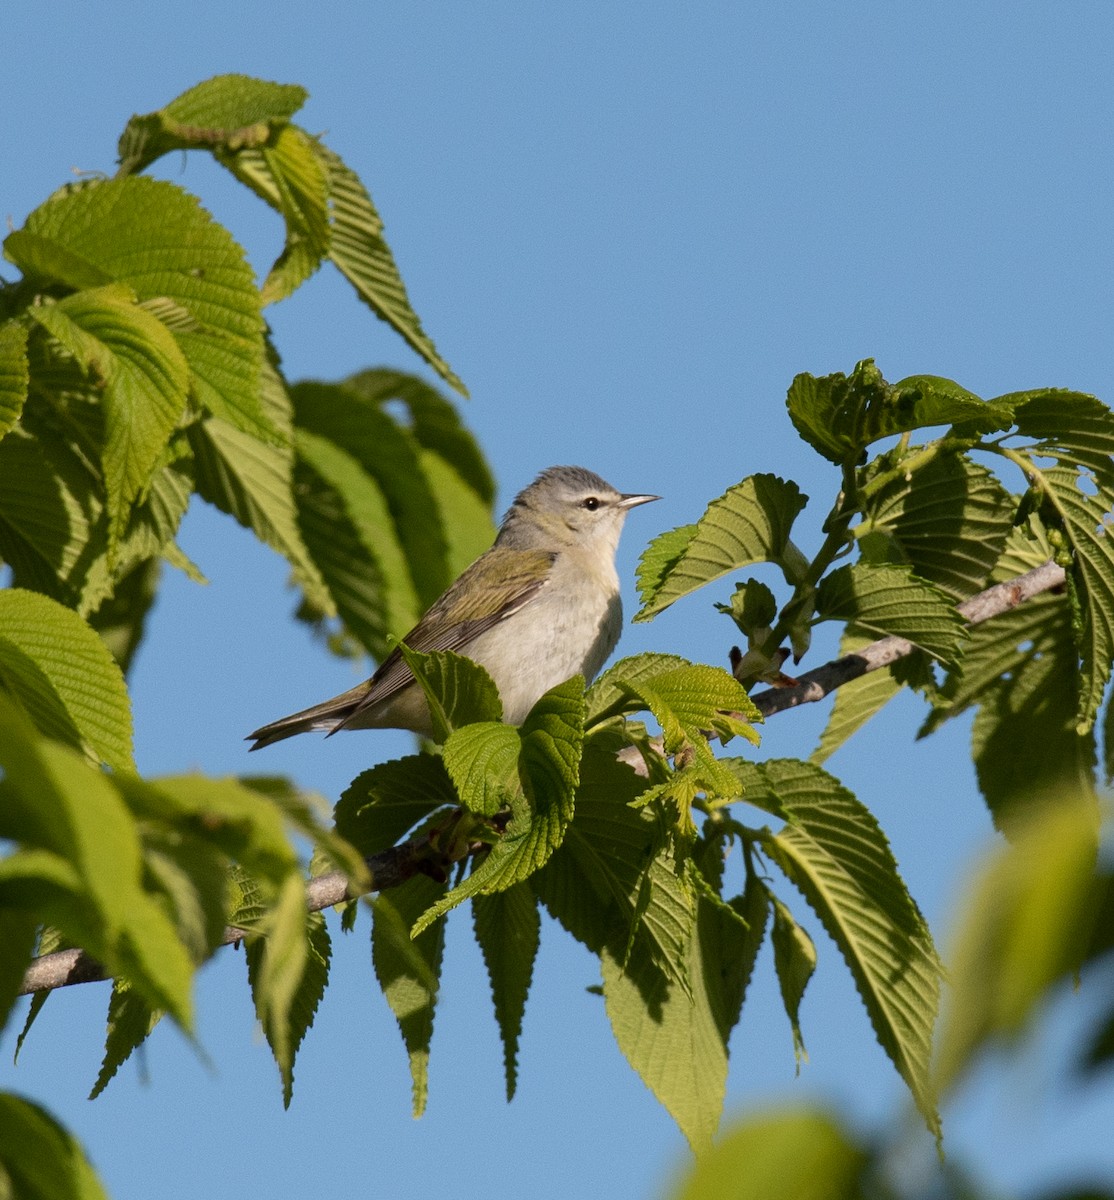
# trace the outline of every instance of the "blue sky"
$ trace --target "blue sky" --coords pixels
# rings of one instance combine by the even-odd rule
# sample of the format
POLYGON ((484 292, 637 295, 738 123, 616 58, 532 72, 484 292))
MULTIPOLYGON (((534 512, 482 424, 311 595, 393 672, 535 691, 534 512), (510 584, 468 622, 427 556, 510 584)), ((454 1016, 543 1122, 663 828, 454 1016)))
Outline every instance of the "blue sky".
MULTIPOLYGON (((325 137, 369 184, 425 328, 473 392, 465 411, 500 480, 500 503, 550 463, 583 463, 624 490, 661 493, 663 501, 631 515, 619 557, 629 612, 638 553, 655 532, 691 520, 727 486, 760 469, 795 478, 813 498, 799 529, 810 546, 837 481, 793 433, 782 402, 796 372, 831 373, 872 355, 890 380, 921 371, 949 376, 982 395, 1051 384, 1114 398, 1110 292, 1114 9, 1105 3, 804 3, 462 2, 199 3, 184 7, 64 0, 6 11, 0 80, 0 209, 15 225, 74 170, 111 171, 123 123, 216 72, 237 71, 306 86, 313 97, 298 119, 325 137)), ((226 952, 200 979, 201 1038, 209 1065, 169 1029, 151 1040, 145 1085, 131 1063, 93 1105, 83 1101, 99 1063, 106 991, 88 986, 51 999, 17 1069, 0 1059, 0 1083, 43 1100, 83 1138, 116 1200, 227 1195, 248 1187, 278 1197, 320 1188, 396 1198, 430 1193, 655 1198, 686 1158, 682 1137, 613 1047, 591 958, 547 927, 521 1049, 520 1094, 508 1109, 484 973, 462 913, 451 927, 426 1118, 413 1123, 402 1043, 371 976, 366 925, 338 945, 332 984, 297 1064, 294 1106, 283 1113, 275 1070, 254 1026, 240 957, 226 952)), ((349 687, 357 678, 294 625, 284 563, 198 502, 180 540, 213 582, 205 589, 169 574, 134 676, 138 760, 145 772, 258 770, 241 737, 263 721, 349 687)), ((1047 1036, 1012 1065, 984 1071, 944 1115, 952 1151, 1001 1189, 1031 1189, 1064 1166, 1114 1182, 1111 1081, 1080 1094, 1065 1087, 1056 1061, 1090 1011, 1087 993, 1059 1000, 1047 1036)), ((829 765, 881 818, 914 894, 944 937, 961 874, 992 835, 969 766, 966 725, 914 744, 920 712, 910 700, 862 734, 829 765)), ((733 1046, 730 1110, 771 1099, 822 1099, 860 1126, 908 1120, 900 1083, 873 1038, 846 971, 801 900, 794 906, 819 943, 822 964, 801 1009, 811 1060, 795 1079, 791 1036, 764 956, 733 1046)), ((289 378, 335 378, 374 363, 422 369, 403 344, 369 316, 336 275, 324 272, 270 316, 289 378)), ((334 798, 363 765, 406 751, 404 735, 367 734, 275 746, 264 765, 334 798)), ((278 220, 197 156, 160 165, 232 227, 262 272, 282 243, 278 220)), ((625 633, 622 650, 663 649, 722 664, 733 638, 710 590, 625 633)), ((820 711, 781 715, 766 730, 764 753, 807 755, 824 720, 820 711)), ((911 1160, 931 1154, 925 1139, 910 1135, 911 1160)))

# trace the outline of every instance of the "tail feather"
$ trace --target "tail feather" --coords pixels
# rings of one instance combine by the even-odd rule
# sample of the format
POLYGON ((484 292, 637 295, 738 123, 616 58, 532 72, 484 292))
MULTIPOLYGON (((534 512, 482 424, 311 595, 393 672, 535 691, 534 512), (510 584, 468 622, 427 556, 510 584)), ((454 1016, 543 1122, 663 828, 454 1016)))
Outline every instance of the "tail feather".
POLYGON ((363 684, 347 692, 311 707, 278 719, 259 728, 245 738, 254 743, 249 749, 254 751, 290 737, 307 732, 333 732, 354 714, 368 692, 367 684, 363 684))

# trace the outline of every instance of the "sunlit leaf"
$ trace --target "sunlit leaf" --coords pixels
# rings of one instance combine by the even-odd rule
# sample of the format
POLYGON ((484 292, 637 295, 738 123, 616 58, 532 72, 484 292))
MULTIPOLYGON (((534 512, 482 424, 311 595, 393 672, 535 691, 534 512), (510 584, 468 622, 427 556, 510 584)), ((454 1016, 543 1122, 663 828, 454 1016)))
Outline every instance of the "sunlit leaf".
POLYGON ((695 526, 663 534, 644 552, 639 584, 642 607, 634 620, 647 620, 693 590, 732 571, 759 562, 784 562, 791 526, 807 500, 794 483, 767 474, 749 476, 712 503, 695 526))

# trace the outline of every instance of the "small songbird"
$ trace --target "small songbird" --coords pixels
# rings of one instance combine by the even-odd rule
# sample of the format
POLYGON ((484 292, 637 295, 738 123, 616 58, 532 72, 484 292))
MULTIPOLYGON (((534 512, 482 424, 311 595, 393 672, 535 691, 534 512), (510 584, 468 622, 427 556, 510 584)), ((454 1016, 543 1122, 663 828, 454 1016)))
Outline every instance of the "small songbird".
MULTIPOLYGON (((590 681, 611 653, 620 635, 622 616, 615 555, 625 517, 631 508, 660 498, 652 495, 619 493, 598 475, 581 467, 559 466, 548 469, 516 496, 504 518, 494 545, 462 573, 402 640, 414 651, 448 650, 464 655, 487 669, 502 698, 504 722, 520 725, 539 697, 578 672, 590 681)), ((254 750, 302 732, 373 728, 401 728, 432 737, 431 720, 425 696, 396 647, 368 681, 336 697, 265 725, 247 736, 254 750)))

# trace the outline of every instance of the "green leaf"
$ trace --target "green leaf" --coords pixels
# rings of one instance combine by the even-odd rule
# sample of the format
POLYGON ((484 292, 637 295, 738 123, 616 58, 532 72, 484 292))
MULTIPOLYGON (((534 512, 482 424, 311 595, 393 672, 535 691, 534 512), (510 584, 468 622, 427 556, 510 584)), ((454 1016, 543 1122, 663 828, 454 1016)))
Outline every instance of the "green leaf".
POLYGON ((743 944, 742 922, 722 906, 703 895, 699 896, 687 945, 686 974, 691 983, 691 992, 670 981, 648 957, 636 954, 624 967, 608 950, 601 957, 605 1002, 613 1032, 624 1055, 675 1120, 696 1152, 708 1149, 720 1120, 726 1084, 727 1066, 727 1038, 738 1011, 731 1012, 738 989, 722 965, 725 934, 743 944))
POLYGON ((463 396, 467 396, 467 389, 438 352, 423 328, 411 305, 390 249, 383 237, 383 224, 368 192, 359 178, 332 150, 317 142, 316 147, 326 172, 331 206, 331 234, 329 257, 355 289, 357 294, 379 318, 388 323, 446 382, 463 396))
POLYGON ((109 1200, 83 1151, 71 1134, 41 1107, 9 1093, 0 1093, 0 1188, 8 1196, 22 1200, 109 1200))
POLYGON ((0 324, 0 440, 15 425, 19 418, 28 391, 29 373, 27 355, 27 330, 20 322, 8 320, 0 324))
POLYGON ((1080 586, 1084 604, 1082 628, 1079 639, 1082 673, 1076 728, 1080 735, 1089 733, 1101 705, 1114 656, 1114 517, 1114 470, 1109 466, 1099 478, 1079 474, 1073 467, 1057 467, 1041 472, 1042 485, 1063 522, 1074 556, 1074 577, 1080 586))
POLYGON ((60 444, 60 438, 31 436, 18 427, 0 441, 0 555, 11 569, 14 585, 45 593, 85 615, 109 594, 110 579, 104 554, 106 548, 100 486, 72 448, 60 444))
POLYGON ((1013 407, 1017 430, 1022 435, 1040 440, 1033 450, 1039 456, 1054 457, 1063 464, 1081 465, 1099 474, 1109 475, 1112 471, 1111 458, 1114 453, 1114 414, 1106 404, 1091 395, 1058 389, 1039 389, 1033 392, 1017 393, 1001 398, 1001 402, 1013 407))
MULTIPOLYGON (((309 600, 318 610, 330 616, 336 612, 332 599, 300 535, 291 487, 293 459, 292 448, 263 441, 215 416, 190 427, 190 440, 195 456, 197 476, 196 487, 201 496, 232 517, 285 557, 309 600)), ((276 428, 289 421, 288 402, 280 377, 269 369, 264 375, 263 397, 276 428)))
POLYGON ((18 709, 0 693, 0 766, 4 770, 3 803, 0 807, 0 836, 52 853, 69 866, 80 894, 59 893, 44 916, 74 943, 83 946, 114 975, 125 976, 152 1007, 166 1008, 183 1028, 189 1029, 191 1017, 190 988, 193 964, 159 898, 144 887, 143 857, 135 821, 112 780, 65 746, 40 739, 18 709))
MULTIPOLYGON (((0 909, 0 1031, 3 1030, 20 990, 21 983, 34 951, 40 922, 38 914, 34 910, 20 911, 13 906, 0 909)), ((6 860, 0 858, 0 873, 6 860)))
POLYGON ((508 1103, 516 1090, 518 1048, 526 1002, 540 939, 540 921, 535 896, 526 884, 517 884, 502 892, 476 896, 473 903, 474 929, 488 972, 496 1018, 503 1044, 508 1103))
POLYGON ((101 455, 109 521, 109 555, 112 560, 136 499, 146 488, 169 443, 170 436, 186 408, 190 369, 171 332, 156 318, 137 306, 128 291, 117 286, 79 292, 55 304, 36 306, 31 313, 83 365, 102 394, 104 414, 104 440, 101 455))
MULTIPOLYGON (((1080 736, 1076 729, 1080 682, 1070 606, 1066 596, 1043 592, 1009 611, 972 627, 962 656, 933 696, 933 709, 918 736, 933 732, 945 721, 975 705, 979 706, 972 732, 972 746, 979 784, 997 827, 1009 833, 1016 817, 1040 799, 1061 794, 1065 788, 1093 790, 1094 734, 1080 736)), ((1034 516, 1025 529, 1014 530, 991 578, 995 583, 1015 577, 1052 558, 1053 549, 1034 516)))
POLYGON ((410 930, 423 911, 428 911, 444 893, 445 885, 419 874, 387 893, 380 893, 373 902, 372 954, 376 977, 400 1028, 408 1056, 412 1080, 413 1113, 416 1118, 424 1112, 428 1094, 428 1072, 429 1054, 444 946, 444 922, 439 922, 412 938, 410 930))
POLYGON ((817 609, 820 619, 842 620, 880 636, 893 635, 904 638, 945 662, 953 661, 966 632, 965 623, 955 608, 951 596, 914 575, 906 568, 859 563, 838 568, 822 580, 817 592, 817 609))
POLYGON ((758 562, 784 563, 792 523, 807 501, 795 484, 765 473, 746 478, 710 504, 697 525, 659 536, 643 554, 638 583, 643 606, 633 619, 644 622, 695 589, 730 572, 758 562))
POLYGON ((635 950, 648 956, 668 978, 687 988, 687 943, 691 934, 695 899, 691 878, 676 869, 673 858, 664 851, 666 827, 654 809, 630 806, 649 785, 597 738, 586 744, 573 819, 559 848, 542 870, 531 877, 531 884, 553 917, 597 956, 607 947, 620 964, 635 950))
POLYGON ((799 1020, 799 1006, 816 967, 817 957, 815 947, 809 934, 798 925, 787 907, 771 893, 770 897, 774 918, 771 938, 774 954, 775 966, 783 1003, 792 1028, 794 1051, 799 1072, 801 1062, 808 1060, 799 1020))
POLYGON ((618 684, 648 708, 661 725, 667 753, 673 754, 686 745, 714 735, 726 742, 737 733, 756 745, 759 739, 750 722, 761 720, 761 715, 742 686, 726 671, 709 665, 689 663, 649 675, 643 671, 633 680, 617 679, 618 684))
POLYGON ((456 407, 420 376, 379 367, 359 372, 345 380, 343 387, 382 407, 398 402, 406 407, 408 418, 407 425, 417 442, 452 468, 488 510, 495 499, 496 484, 479 443, 462 422, 456 407))
MULTIPOLYGON (((837 689, 828 721, 818 743, 809 760, 820 766, 847 740, 903 690, 901 682, 887 669, 878 669, 852 680, 837 689)), ((855 654, 875 639, 845 629, 841 637, 838 655, 839 660, 855 654)))
POLYGON ((440 756, 419 754, 383 763, 361 773, 344 792, 336 807, 335 819, 338 833, 367 857, 391 847, 415 826, 440 807, 457 806, 458 797, 440 756))
POLYGON ((716 1145, 698 1158, 689 1176, 672 1196, 674 1200, 765 1200, 855 1200, 866 1195, 863 1180, 870 1157, 834 1119, 818 1111, 800 1107, 760 1113, 730 1128, 716 1145))
POLYGON ((335 600, 337 611, 347 630, 379 661, 390 651, 389 636, 401 636, 415 624, 420 614, 406 559, 396 536, 392 517, 380 487, 351 454, 327 439, 299 428, 295 433, 296 459, 294 480, 299 528, 310 554, 335 600))
MULTIPOLYGON (((986 468, 954 453, 938 459, 909 476, 898 475, 877 493, 871 493, 863 525, 856 532, 865 555, 870 536, 881 534, 888 549, 895 549, 900 561, 908 562, 915 574, 962 601, 982 589, 1001 552, 1012 525, 1016 502, 986 468)), ((890 460, 884 455, 871 470, 885 470, 890 460)), ((871 555, 872 561, 884 561, 876 554, 871 555)))
POLYGON ((273 894, 286 886, 290 878, 301 879, 298 858, 286 835, 286 814, 281 806, 258 790, 232 778, 215 778, 198 775, 164 776, 150 782, 124 779, 120 781, 133 811, 140 816, 187 828, 197 836, 205 839, 245 867, 256 879, 270 883, 273 894))
POLYGON ((144 1043, 160 1020, 163 1013, 151 1009, 126 981, 114 979, 109 1001, 107 1037, 104 1058, 89 1099, 96 1099, 105 1089, 120 1067, 140 1045, 144 1043))
POLYGON ((75 288, 92 288, 113 282, 128 285, 142 302, 170 302, 176 312, 188 313, 188 322, 174 322, 171 331, 190 368, 190 393, 205 410, 264 440, 277 439, 260 406, 260 373, 263 363, 263 324, 253 270, 230 233, 202 210, 196 199, 172 183, 128 176, 109 181, 88 181, 59 191, 30 215, 23 229, 10 235, 4 244, 7 255, 33 277, 75 288), (30 238, 64 254, 65 261, 45 263, 24 253, 30 238))
POLYGON ((419 917, 411 933, 416 937, 436 919, 472 895, 502 891, 522 881, 541 868, 561 844, 573 814, 583 736, 584 699, 582 677, 576 676, 546 693, 533 708, 518 731, 520 737, 519 770, 528 806, 518 806, 500 839, 465 880, 419 917))
POLYGON ((996 1043, 1016 1041, 1029 1024, 1053 983, 1077 973, 1088 947, 1097 908, 1095 808, 1090 803, 1078 804, 1070 792, 1063 792, 1056 803, 1035 812, 1012 844, 995 852, 977 874, 959 911, 964 914, 949 961, 953 998, 941 1030, 937 1075, 941 1088, 950 1088, 972 1068, 980 1051, 996 1043))
POLYGON ((588 689, 586 695, 587 715, 585 724, 589 727, 600 724, 613 715, 638 711, 642 701, 632 696, 631 688, 636 689, 643 678, 651 679, 670 670, 691 665, 681 656, 658 653, 647 653, 621 659, 599 676, 588 689))
POLYGON ((442 522, 432 518, 442 510, 423 468, 421 450, 412 433, 395 422, 392 416, 344 385, 302 382, 290 388, 297 427, 332 441, 356 459, 381 490, 393 519, 396 538, 402 547, 421 608, 430 606, 452 581, 448 558, 448 546, 442 522))
POLYGON ((156 112, 131 118, 120 139, 118 153, 122 175, 138 172, 164 154, 174 150, 222 145, 233 147, 260 143, 268 139, 272 125, 285 123, 305 102, 309 95, 301 86, 278 84, 238 74, 223 74, 195 85, 156 112))
POLYGON ((160 573, 160 562, 156 559, 147 559, 130 570, 117 584, 112 595, 89 616, 89 624, 97 633, 122 671, 126 674, 145 632, 146 621, 155 601, 160 573))
POLYGON ((490 817, 507 807, 522 793, 518 773, 522 742, 517 728, 497 722, 484 722, 467 725, 453 731, 446 740, 443 749, 443 760, 464 807, 477 814, 490 817))
POLYGON ((279 904, 268 916, 263 937, 249 939, 247 943, 249 979, 257 1013, 282 1077, 284 1107, 288 1108, 292 1099, 295 1056, 314 1018, 327 983, 331 956, 331 941, 322 913, 306 914, 304 888, 298 888, 296 877, 291 877, 283 888, 279 904))
POLYGON ((844 957, 854 979, 877 1038, 907 1084, 930 1129, 939 1135, 939 1125, 929 1074, 933 1029, 938 1005, 940 969, 928 927, 904 885, 884 834, 869 811, 832 777, 819 768, 797 760, 773 760, 758 765, 736 760, 733 765, 745 785, 747 800, 763 808, 788 815, 789 823, 776 834, 766 833, 761 841, 765 850, 803 894, 844 957))
POLYGON ((673 772, 641 795, 637 802, 640 806, 668 796, 676 807, 681 834, 689 838, 696 832, 690 809, 699 794, 710 800, 731 800, 739 795, 737 778, 713 755, 707 739, 714 735, 725 742, 738 733, 755 745, 760 738, 748 721, 762 719, 741 684, 725 671, 710 666, 690 664, 649 677, 640 678, 637 684, 623 685, 652 713, 661 726, 666 754, 681 758, 673 772))
POLYGON ((399 642, 400 652, 422 689, 429 706, 436 741, 445 743, 453 731, 477 722, 498 722, 502 715, 502 705, 497 688, 484 668, 466 657, 449 651, 433 651, 424 655, 399 642))
POLYGON ((1009 426, 1011 407, 998 401, 986 402, 949 380, 928 376, 910 377, 893 386, 886 382, 871 358, 859 362, 850 376, 839 373, 820 378, 801 373, 794 380, 786 397, 789 414, 801 437, 819 453, 832 462, 856 464, 866 446, 888 436, 925 427, 962 424, 978 432, 989 432, 1009 426))
POLYGON ((133 770, 131 707, 123 677, 103 642, 75 613, 47 597, 20 589, 11 588, 0 591, 0 686, 14 698, 40 732, 82 750, 94 760, 120 770, 133 770))
POLYGON ((217 150, 217 159, 283 215, 286 226, 286 242, 282 252, 272 267, 263 286, 261 299, 264 305, 286 298, 317 270, 328 249, 330 237, 327 181, 325 171, 317 152, 315 140, 297 126, 285 126, 272 133, 266 144, 247 146, 231 151, 217 150))

